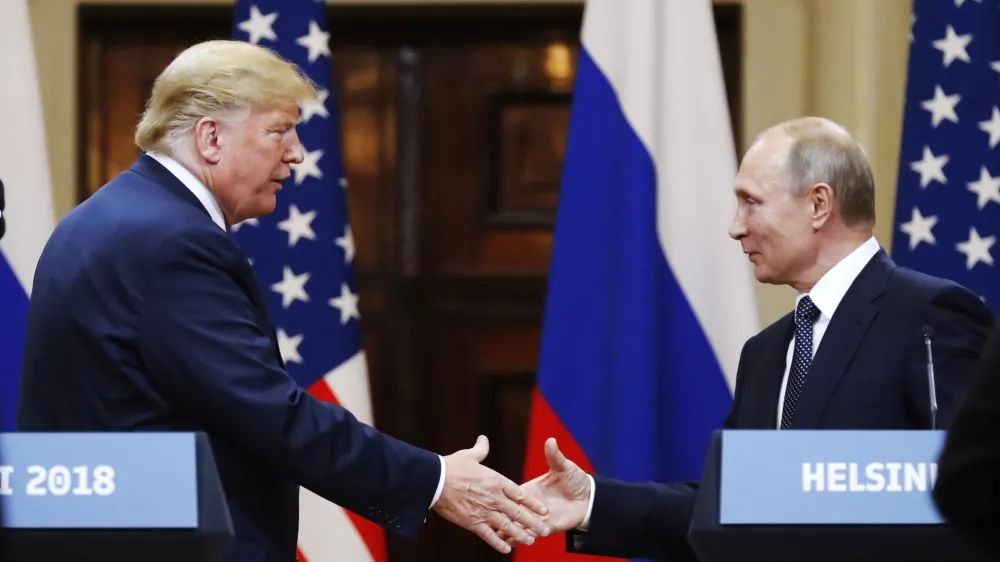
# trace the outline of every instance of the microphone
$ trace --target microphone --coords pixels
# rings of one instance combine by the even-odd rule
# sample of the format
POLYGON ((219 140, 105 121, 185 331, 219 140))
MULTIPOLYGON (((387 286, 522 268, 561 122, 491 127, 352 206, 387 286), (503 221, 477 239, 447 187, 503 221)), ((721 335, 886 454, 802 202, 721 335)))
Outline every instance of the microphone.
POLYGON ((931 344, 935 331, 931 326, 925 325, 922 329, 927 358, 927 370, 931 418, 931 430, 936 429, 936 421, 937 405, 935 381, 931 344))
POLYGON ((4 186, 2 180, 0 180, 0 239, 2 239, 5 232, 5 219, 3 215, 3 212, 5 208, 4 193, 4 186))

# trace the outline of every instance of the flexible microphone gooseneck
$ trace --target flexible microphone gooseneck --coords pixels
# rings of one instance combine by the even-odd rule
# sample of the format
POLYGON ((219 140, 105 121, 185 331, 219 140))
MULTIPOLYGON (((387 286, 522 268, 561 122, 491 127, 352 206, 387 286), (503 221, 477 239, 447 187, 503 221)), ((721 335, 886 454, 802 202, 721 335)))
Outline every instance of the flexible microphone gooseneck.
POLYGON ((933 327, 924 325, 922 329, 927 358, 927 365, 926 365, 928 381, 930 410, 931 416, 931 430, 936 429, 936 421, 937 405, 935 379, 933 363, 932 347, 931 344, 935 333, 933 327))

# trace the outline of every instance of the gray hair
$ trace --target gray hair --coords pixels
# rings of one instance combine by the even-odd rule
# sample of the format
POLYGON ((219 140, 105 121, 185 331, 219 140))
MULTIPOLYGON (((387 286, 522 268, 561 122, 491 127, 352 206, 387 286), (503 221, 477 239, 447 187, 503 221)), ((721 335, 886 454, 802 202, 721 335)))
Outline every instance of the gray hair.
POLYGON ((804 190, 818 183, 826 183, 832 187, 834 195, 840 206, 842 219, 848 227, 862 225, 875 226, 875 192, 874 177, 868 157, 863 149, 841 125, 827 119, 815 117, 805 117, 786 122, 776 126, 791 139, 791 145, 787 152, 784 164, 786 178, 792 188, 804 190))

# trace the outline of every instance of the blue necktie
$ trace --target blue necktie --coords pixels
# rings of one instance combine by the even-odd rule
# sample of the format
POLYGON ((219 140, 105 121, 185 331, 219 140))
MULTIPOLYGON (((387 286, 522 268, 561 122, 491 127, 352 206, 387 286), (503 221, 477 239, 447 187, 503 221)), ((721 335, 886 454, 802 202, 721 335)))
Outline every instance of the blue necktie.
POLYGON ((798 303, 795 314, 795 340, 792 365, 789 374, 782 411, 781 429, 789 429, 795 412, 795 406, 804 386, 806 376, 812 363, 813 337, 813 324, 821 313, 807 294, 798 303))

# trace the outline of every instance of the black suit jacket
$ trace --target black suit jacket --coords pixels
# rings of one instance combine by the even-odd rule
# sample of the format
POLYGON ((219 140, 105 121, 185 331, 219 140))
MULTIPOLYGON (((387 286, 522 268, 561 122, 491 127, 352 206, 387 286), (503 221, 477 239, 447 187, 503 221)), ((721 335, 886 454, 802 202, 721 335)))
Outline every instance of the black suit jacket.
POLYGON ((236 535, 224 562, 292 562, 296 556, 300 486, 406 537, 415 538, 422 528, 441 473, 439 456, 389 437, 362 423, 342 407, 319 401, 301 388, 285 372, 261 288, 241 248, 211 218, 197 198, 158 162, 143 154, 135 164, 62 219, 46 245, 37 266, 27 322, 18 422, 19 431, 203 431, 210 439, 236 535))
MULTIPOLYGON (((933 327, 939 429, 949 426, 958 402, 970 384, 982 344, 992 323, 992 315, 978 297, 957 284, 896 266, 881 249, 859 274, 834 313, 816 353, 793 419, 794 429, 925 429, 930 427, 929 400, 923 326, 933 327)), ((697 483, 631 483, 595 476, 596 490, 588 532, 567 534, 568 551, 629 558, 696 559, 686 540, 697 491, 697 483)), ((747 341, 740 358, 733 404, 724 423, 724 429, 775 429, 777 422, 777 409, 787 350, 794 333, 794 313, 790 313, 747 341)))
POLYGON ((942 516, 961 533, 989 549, 993 556, 1000 558, 1000 537, 997 532, 1000 527, 1000 325, 994 331, 984 349, 984 354, 972 389, 949 430, 944 449, 939 460, 938 475, 933 495, 942 516))

